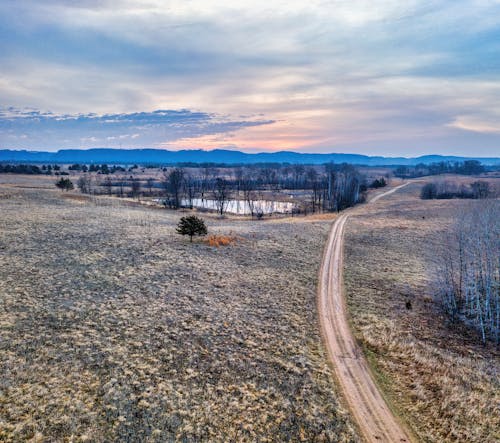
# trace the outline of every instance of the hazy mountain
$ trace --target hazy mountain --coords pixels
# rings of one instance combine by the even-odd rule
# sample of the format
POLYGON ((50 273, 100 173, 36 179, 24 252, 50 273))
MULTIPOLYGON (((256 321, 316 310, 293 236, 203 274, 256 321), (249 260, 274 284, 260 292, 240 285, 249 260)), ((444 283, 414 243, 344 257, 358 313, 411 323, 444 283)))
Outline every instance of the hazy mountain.
POLYGON ((0 161, 5 162, 95 163, 120 164, 171 164, 189 162, 208 162, 234 164, 238 163, 245 164, 266 162, 320 164, 332 161, 336 163, 347 163, 372 166, 387 165, 414 165, 420 163, 430 163, 442 161, 462 161, 471 159, 478 160, 487 165, 500 164, 500 158, 461 157, 453 156, 429 155, 414 158, 370 156, 355 154, 334 153, 322 154, 313 154, 284 151, 252 154, 243 152, 218 149, 210 151, 198 150, 190 150, 172 151, 156 149, 103 149, 98 148, 89 150, 77 149, 68 149, 51 152, 16 150, 0 150, 0 161))

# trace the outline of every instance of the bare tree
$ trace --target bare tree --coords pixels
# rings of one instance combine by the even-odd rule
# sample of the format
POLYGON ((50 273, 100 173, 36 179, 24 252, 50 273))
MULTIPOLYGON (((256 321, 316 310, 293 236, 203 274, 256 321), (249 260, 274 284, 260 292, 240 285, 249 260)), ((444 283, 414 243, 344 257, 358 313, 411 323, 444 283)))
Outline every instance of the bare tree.
POLYGON ((182 202, 182 190, 185 173, 184 169, 180 168, 175 168, 165 175, 163 183, 164 188, 167 194, 167 200, 166 204, 173 209, 177 209, 181 206, 182 202))
POLYGON ((215 181, 214 190, 214 197, 217 209, 221 216, 224 213, 230 198, 230 193, 228 183, 226 179, 218 177, 215 181))
POLYGON ((218 173, 218 169, 211 167, 203 167, 202 174, 200 186, 200 191, 202 202, 205 198, 206 193, 212 188, 212 185, 218 173))
POLYGON ((119 179, 118 186, 119 184, 119 193, 120 197, 123 197, 124 195, 124 189, 126 182, 126 177, 123 175, 121 175, 119 179))
POLYGON ((112 189, 113 185, 111 177, 108 175, 107 175, 104 180, 102 184, 106 189, 106 192, 108 195, 112 195, 112 189))
POLYGON ((303 176, 305 172, 305 166, 301 164, 297 164, 292 166, 294 181, 294 189, 299 189, 301 186, 301 181, 303 176))
POLYGON ((443 308, 451 322, 462 321, 478 330, 484 343, 488 337, 498 344, 500 331, 500 202, 496 200, 482 200, 473 205, 469 205, 459 216, 449 236, 440 258, 440 265, 438 269, 439 294, 443 308))
POLYGON ((187 204, 191 210, 193 207, 193 201, 196 195, 196 182, 194 178, 189 174, 185 174, 185 176, 183 182, 183 192, 186 199, 187 204))
POLYGON ((141 184, 140 180, 136 177, 132 177, 131 175, 130 179, 131 183, 131 193, 133 197, 138 197, 140 196, 141 188, 141 184))
POLYGON ((155 179, 151 177, 148 177, 146 181, 146 186, 148 190, 148 193, 151 197, 152 193, 152 190, 154 186, 155 182, 155 179))
POLYGON ((91 194, 92 190, 92 178, 90 174, 86 173, 82 174, 77 181, 77 186, 81 193, 87 194, 91 194))
POLYGON ((344 164, 338 166, 331 163, 326 165, 326 182, 324 200, 327 209, 333 211, 339 211, 354 205, 360 201, 361 195, 361 191, 362 177, 352 165, 344 164))
POLYGON ((488 198, 490 194, 490 186, 488 182, 482 181, 476 181, 472 183, 471 182, 470 188, 471 187, 473 198, 480 199, 488 198))
POLYGON ((331 211, 336 210, 335 201, 335 191, 336 175, 336 171, 335 164, 332 162, 325 165, 325 173, 326 177, 325 179, 326 183, 325 190, 325 194, 323 200, 324 204, 324 208, 331 211))
POLYGON ((315 168, 313 166, 306 168, 306 181, 307 179, 306 187, 311 189, 311 206, 312 212, 316 212, 317 208, 321 208, 321 188, 318 176, 318 173, 315 168))
POLYGON ((255 194, 255 184, 250 176, 247 175, 242 178, 241 183, 241 189, 243 192, 244 199, 247 204, 250 211, 252 217, 254 216, 255 206, 254 204, 256 199, 255 194))
POLYGON ((242 167, 236 167, 233 172, 235 181, 237 195, 239 196, 242 184, 242 182, 244 178, 244 172, 242 167))

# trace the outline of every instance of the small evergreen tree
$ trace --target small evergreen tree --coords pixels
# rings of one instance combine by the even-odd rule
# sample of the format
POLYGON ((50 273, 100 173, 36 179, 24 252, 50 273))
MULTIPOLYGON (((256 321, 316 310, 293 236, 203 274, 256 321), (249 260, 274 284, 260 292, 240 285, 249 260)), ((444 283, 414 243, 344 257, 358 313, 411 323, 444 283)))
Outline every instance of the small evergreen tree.
POLYGON ((60 178, 54 185, 63 191, 68 191, 73 189, 74 187, 73 183, 72 182, 69 178, 60 178))
POLYGON ((205 224, 204 220, 194 215, 190 215, 181 218, 176 229, 178 234, 185 235, 189 235, 190 239, 190 242, 192 242, 193 236, 196 235, 202 236, 207 234, 207 228, 205 224))

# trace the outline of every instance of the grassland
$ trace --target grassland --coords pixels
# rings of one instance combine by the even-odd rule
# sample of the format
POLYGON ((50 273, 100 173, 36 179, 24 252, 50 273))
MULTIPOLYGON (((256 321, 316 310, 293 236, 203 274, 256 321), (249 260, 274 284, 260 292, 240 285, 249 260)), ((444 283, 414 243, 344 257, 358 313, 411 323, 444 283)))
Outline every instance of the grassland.
POLYGON ((120 441, 359 441, 345 411, 340 407, 319 333, 316 305, 317 274, 329 225, 328 218, 258 221, 206 218, 210 232, 237 237, 235 245, 215 248, 199 241, 192 244, 175 233, 175 225, 182 213, 134 206, 106 197, 90 199, 53 190, 51 182, 29 177, 2 176, 0 186, 0 423, 0 441, 14 442, 32 439, 39 442, 120 441))
POLYGON ((436 259, 444 244, 444 234, 452 222, 454 215, 465 205, 482 203, 456 200, 423 201, 418 198, 420 184, 413 184, 359 211, 353 211, 346 230, 345 245, 344 278, 352 324, 356 337, 362 345, 374 370, 376 377, 397 413, 406 420, 420 440, 426 442, 491 442, 500 440, 500 361, 498 348, 480 345, 476 334, 460 326, 452 327, 446 323, 433 296, 433 283, 436 270, 436 259), (405 308, 407 300, 411 303, 412 309, 405 308))

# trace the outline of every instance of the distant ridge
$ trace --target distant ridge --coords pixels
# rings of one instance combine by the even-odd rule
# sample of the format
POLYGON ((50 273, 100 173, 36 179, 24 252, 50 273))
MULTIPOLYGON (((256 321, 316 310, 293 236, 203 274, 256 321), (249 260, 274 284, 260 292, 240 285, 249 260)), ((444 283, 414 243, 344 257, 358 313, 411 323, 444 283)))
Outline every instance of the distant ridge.
POLYGON ((159 149, 119 149, 95 148, 86 150, 82 149, 66 149, 55 152, 16 150, 0 149, 0 162, 65 163, 88 163, 127 164, 170 164, 194 162, 203 163, 247 164, 269 162, 299 164, 320 164, 330 162, 373 166, 406 165, 410 166, 420 163, 426 164, 443 161, 454 161, 477 160, 486 165, 493 165, 500 164, 500 157, 494 157, 490 158, 428 155, 413 158, 370 156, 355 154, 335 153, 315 154, 286 151, 267 153, 246 153, 239 151, 216 149, 211 151, 197 150, 189 150, 171 151, 159 149))

